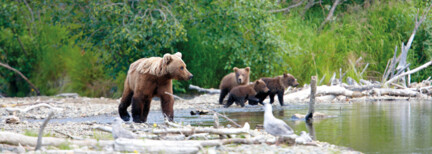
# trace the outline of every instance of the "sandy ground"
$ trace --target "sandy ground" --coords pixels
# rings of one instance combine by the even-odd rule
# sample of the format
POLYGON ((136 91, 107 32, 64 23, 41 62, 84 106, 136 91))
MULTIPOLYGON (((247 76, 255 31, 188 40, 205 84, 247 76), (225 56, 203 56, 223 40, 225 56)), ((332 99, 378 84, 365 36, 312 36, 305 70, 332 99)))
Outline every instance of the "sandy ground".
MULTIPOLYGON (((25 113, 16 112, 12 113, 5 110, 8 108, 14 108, 25 109, 36 104, 45 103, 53 107, 62 109, 54 112, 53 119, 90 117, 97 116, 106 116, 113 117, 118 115, 117 109, 120 99, 98 98, 76 97, 77 98, 55 97, 50 97, 42 96, 40 97, 8 98, 0 98, 0 129, 3 131, 13 132, 32 136, 36 136, 43 119, 54 109, 44 107, 32 109, 25 113), (4 120, 14 114, 21 119, 18 124, 9 124, 4 120)), ((273 152, 278 153, 324 153, 347 152, 355 152, 348 149, 326 143, 321 143, 320 146, 286 146, 264 145, 254 145, 226 146, 214 148, 208 148, 203 151, 205 153, 220 152, 224 153, 228 152, 241 153, 273 152)), ((63 137, 89 138, 100 139, 112 139, 111 134, 93 129, 91 128, 96 125, 107 126, 111 125, 108 123, 99 123, 96 121, 81 121, 77 122, 68 122, 64 123, 50 122, 44 130, 46 136, 63 137)), ((178 110, 215 109, 223 107, 217 103, 219 95, 215 94, 205 94, 189 99, 176 99, 174 109, 178 110)), ((132 129, 154 127, 150 124, 125 123, 125 128, 132 129)), ((0 152, 13 152, 17 148, 0 143, 0 152)), ((152 100, 151 111, 160 111, 160 100, 152 100)), ((89 149, 89 147, 69 147, 73 149, 89 149)), ((232 108, 239 108, 233 104, 232 108)), ((29 150, 33 147, 25 147, 29 150)), ((95 150, 105 150, 103 149, 92 149, 95 150)))

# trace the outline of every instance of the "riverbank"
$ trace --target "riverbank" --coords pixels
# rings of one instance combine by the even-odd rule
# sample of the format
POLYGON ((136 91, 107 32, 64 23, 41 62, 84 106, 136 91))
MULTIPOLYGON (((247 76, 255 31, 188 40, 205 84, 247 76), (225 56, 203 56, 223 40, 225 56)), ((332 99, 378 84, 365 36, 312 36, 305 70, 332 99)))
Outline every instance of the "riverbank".
MULTIPOLYGON (((22 134, 29 136, 36 136, 43 119, 47 117, 52 110, 61 109, 53 115, 52 119, 45 129, 44 134, 45 136, 65 138, 80 139, 112 140, 112 134, 94 129, 99 126, 105 126, 109 127, 111 119, 118 116, 117 109, 120 99, 76 97, 49 97, 43 96, 41 97, 7 98, 0 99, 0 115, 2 116, 0 130, 8 132, 12 132, 22 134), (46 104, 54 108, 42 107, 30 110, 25 113, 15 112, 14 116, 19 118, 19 122, 15 124, 7 123, 5 119, 11 117, 13 113, 9 112, 8 109, 20 109, 24 110, 37 104, 46 104), (77 118, 82 120, 72 120, 77 118), (61 119, 64 121, 57 121, 61 119), (84 118, 89 117, 89 119, 84 118)), ((203 150, 219 152, 237 152, 239 153, 257 151, 269 151, 269 149, 274 152, 316 153, 331 152, 355 152, 346 148, 333 145, 321 142, 317 142, 317 146, 293 145, 295 146, 279 146, 262 144, 256 145, 225 145, 221 147, 213 147, 202 149, 203 150)), ((176 113, 187 117, 188 112, 204 109, 217 110, 222 107, 217 101, 219 96, 216 94, 204 94, 199 96, 188 99, 176 99, 175 104, 176 113)), ((155 127, 156 128, 163 128, 167 127, 162 120, 162 116, 160 112, 160 101, 156 99, 152 101, 151 112, 155 114, 158 118, 153 119, 156 124, 145 124, 125 123, 124 127, 131 130, 136 130, 155 127)), ((64 149, 99 150, 104 151, 108 149, 94 149, 94 147, 78 146, 72 145, 68 146, 64 149)), ((16 146, 1 144, 0 149, 4 151, 12 151, 16 150, 16 146)), ((235 105, 230 107, 234 110, 241 110, 243 109, 235 105)), ((45 147, 49 149, 62 149, 57 147, 45 147)), ((24 147, 28 150, 32 150, 32 147, 24 147)), ((261 109, 256 106, 255 110, 261 109)))

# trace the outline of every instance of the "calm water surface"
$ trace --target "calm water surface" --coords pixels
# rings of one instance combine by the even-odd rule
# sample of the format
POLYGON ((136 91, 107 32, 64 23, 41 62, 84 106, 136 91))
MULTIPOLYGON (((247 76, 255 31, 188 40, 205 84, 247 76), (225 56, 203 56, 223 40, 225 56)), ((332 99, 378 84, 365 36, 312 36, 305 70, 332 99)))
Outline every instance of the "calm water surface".
MULTIPOLYGON (((334 117, 321 120, 315 120, 313 124, 313 128, 308 128, 304 121, 292 120, 291 116, 296 113, 307 113, 307 105, 293 105, 285 107, 274 106, 274 110, 273 114, 278 118, 282 119, 288 123, 298 134, 302 131, 312 132, 313 130, 317 140, 331 143, 337 145, 349 147, 362 152, 373 153, 432 153, 432 109, 431 102, 406 102, 397 101, 393 102, 371 102, 344 104, 317 104, 316 111, 329 115, 333 115, 334 117)), ((225 114, 241 123, 248 122, 252 125, 263 123, 263 110, 255 112, 230 112, 225 114)))

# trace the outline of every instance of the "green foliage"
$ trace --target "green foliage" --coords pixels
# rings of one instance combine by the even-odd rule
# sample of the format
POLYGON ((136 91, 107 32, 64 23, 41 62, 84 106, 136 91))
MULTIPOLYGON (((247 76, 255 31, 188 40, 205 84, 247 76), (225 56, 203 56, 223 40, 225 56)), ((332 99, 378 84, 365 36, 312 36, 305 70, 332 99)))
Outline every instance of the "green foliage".
MULTIPOLYGON (((315 22, 315 18, 304 20, 298 15, 294 13, 289 17, 280 17, 285 18, 283 25, 287 25, 287 29, 281 33, 286 41, 289 42, 290 50, 296 54, 287 55, 284 59, 292 69, 292 74, 301 79, 306 79, 301 82, 308 82, 312 75, 322 76, 325 74, 328 82, 334 71, 339 74, 339 67, 344 71, 348 70, 348 76, 358 78, 354 72, 354 67, 359 74, 364 67, 366 63, 370 63, 368 70, 364 75, 368 78, 378 80, 384 71, 388 60, 393 56, 394 46, 399 45, 401 41, 406 41, 409 36, 407 35, 413 25, 412 20, 409 20, 413 14, 415 9, 408 4, 403 3, 381 2, 376 2, 376 4, 367 8, 363 8, 359 5, 347 6, 344 14, 340 16, 319 34, 315 31, 321 22, 315 22), (359 65, 353 66, 350 62, 354 63, 360 57, 364 58, 359 65)), ((317 12, 311 11, 308 16, 317 16, 321 10, 317 12)))
MULTIPOLYGON (((245 0, 233 1, 212 0, 206 1, 181 0, 171 1, 117 1, 88 1, 80 0, 76 1, 64 0, 50 2, 40 1, 28 1, 28 7, 21 1, 3 1, 0 5, 0 62, 6 63, 20 71, 26 76, 39 88, 43 95, 51 95, 62 92, 76 92, 84 96, 120 97, 129 65, 140 58, 154 56, 161 56, 166 53, 182 52, 187 67, 194 76, 192 81, 172 81, 175 93, 187 92, 187 85, 191 83, 204 87, 217 87, 222 77, 231 71, 233 67, 251 67, 252 72, 251 76, 252 80, 265 76, 275 76, 287 72, 293 74, 301 83, 308 82, 311 75, 326 76, 326 81, 341 68, 351 77, 379 80, 393 52, 395 45, 399 46, 402 41, 406 42, 414 25, 413 20, 418 8, 422 10, 432 1, 372 1, 356 0, 344 1, 337 7, 334 18, 318 34, 318 28, 327 15, 333 1, 324 0, 322 5, 316 5, 304 12, 304 4, 287 12, 272 13, 268 10, 284 8, 298 1, 288 1, 277 4, 272 1, 245 0), (367 62, 371 64, 363 76, 358 76, 367 62), (364 58, 359 64, 353 65, 359 57, 364 58)), ((421 65, 432 58, 432 25, 430 17, 420 27, 408 56, 408 60, 412 68, 421 65)), ((4 68, 0 68, 0 93, 10 96, 23 96, 34 95, 26 82, 13 72, 4 68)), ((420 81, 428 77, 432 70, 429 68, 413 75, 413 81, 420 81)))
MULTIPOLYGON (((185 59, 191 67, 191 72, 199 75, 196 80, 191 81, 199 85, 206 85, 212 87, 216 87, 221 78, 226 74, 232 71, 232 67, 243 67, 250 66, 252 70, 251 78, 257 78, 268 75, 275 75, 282 72, 276 70, 276 66, 283 65, 281 55, 287 52, 284 47, 285 43, 276 34, 280 26, 275 20, 275 17, 268 12, 272 5, 269 1, 212 1, 210 2, 195 3, 193 13, 192 17, 187 16, 191 13, 184 10, 182 6, 178 12, 183 12, 185 26, 188 30, 188 42, 182 45, 185 55, 185 59)), ((193 2, 186 1, 185 3, 180 2, 179 6, 193 4, 193 2)))

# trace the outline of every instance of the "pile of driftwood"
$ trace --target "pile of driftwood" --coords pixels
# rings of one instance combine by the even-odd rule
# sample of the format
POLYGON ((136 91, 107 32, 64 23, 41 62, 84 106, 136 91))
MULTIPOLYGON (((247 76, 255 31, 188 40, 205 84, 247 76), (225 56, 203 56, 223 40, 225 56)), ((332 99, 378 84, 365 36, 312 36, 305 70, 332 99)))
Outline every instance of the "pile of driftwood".
MULTIPOLYGON (((330 86, 325 85, 317 87, 316 93, 317 101, 331 101, 336 100, 341 101, 359 98, 367 100, 386 100, 409 99, 413 98, 420 99, 429 99, 432 93, 431 77, 428 78, 419 83, 411 83, 411 74, 415 73, 426 68, 432 64, 432 60, 410 71, 410 63, 407 63, 407 55, 418 29, 422 22, 426 19, 427 15, 430 10, 432 5, 430 5, 423 13, 421 17, 417 14, 415 18, 415 27, 406 45, 402 42, 399 56, 397 56, 398 50, 397 45, 395 48, 393 57, 389 59, 385 70, 382 77, 381 82, 377 81, 371 81, 360 79, 370 63, 367 63, 362 71, 358 73, 355 67, 362 59, 361 57, 354 63, 350 61, 354 72, 360 80, 358 82, 352 78, 348 77, 346 79, 346 83, 342 82, 347 72, 342 73, 342 69, 340 69, 339 78, 336 78, 336 74, 335 72, 330 80, 330 86)), ((284 100, 291 102, 307 102, 311 91, 309 86, 306 86, 301 90, 284 96, 284 100)), ((324 75, 318 85, 321 84, 325 77, 324 75)))
MULTIPOLYGON (((118 138, 114 140, 76 139, 71 139, 51 137, 32 137, 10 132, 0 131, 0 143, 20 146, 27 146, 36 147, 36 150, 40 150, 40 146, 49 146, 58 147, 65 144, 68 145, 94 147, 90 149, 102 150, 105 152, 129 152, 152 153, 197 153, 205 147, 222 146, 229 144, 274 144, 277 142, 275 137, 268 134, 261 130, 252 130, 247 122, 242 128, 227 128, 219 127, 218 118, 215 118, 215 125, 212 127, 201 127, 187 126, 166 121, 163 127, 152 127, 145 129, 133 130, 139 137, 135 139, 118 138)), ((312 145, 316 145, 320 143, 313 142, 308 134, 303 132, 300 136, 294 134, 282 137, 281 140, 291 145, 295 144, 312 145)), ((43 147, 42 152, 53 153, 78 152, 96 152, 94 151, 83 151, 78 149, 74 150, 47 150, 43 147)), ((107 126, 97 125, 92 127, 93 129, 112 133, 111 132, 116 128, 107 126)), ((218 117, 215 113, 214 117, 218 117)))

